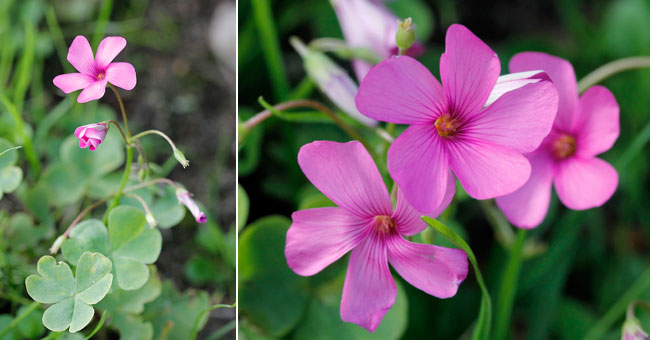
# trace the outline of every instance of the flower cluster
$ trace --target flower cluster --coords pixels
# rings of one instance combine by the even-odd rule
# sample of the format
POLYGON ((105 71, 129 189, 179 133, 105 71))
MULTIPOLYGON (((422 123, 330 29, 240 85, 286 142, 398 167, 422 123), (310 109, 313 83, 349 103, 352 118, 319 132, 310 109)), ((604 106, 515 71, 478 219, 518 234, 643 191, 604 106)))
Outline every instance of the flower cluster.
MULTIPOLYGON (((392 31, 391 43, 365 34, 350 18, 351 9, 362 7, 377 18, 390 16, 379 1, 333 1, 348 43, 353 46, 362 41, 369 42, 386 59, 371 68, 364 61, 353 61, 358 78, 362 80, 355 98, 357 111, 373 120, 409 126, 392 142, 387 155, 387 169, 394 182, 395 207, 371 156, 360 142, 341 143, 318 141, 302 146, 297 161, 308 180, 339 207, 302 210, 291 215, 293 222, 287 234, 285 253, 288 265, 299 275, 312 276, 351 251, 340 309, 342 319, 374 331, 395 299, 395 287, 388 265, 415 287, 439 298, 453 297, 468 271, 467 256, 463 250, 409 242, 404 237, 420 233, 426 226, 420 216, 437 217, 452 201, 458 180, 470 197, 477 199, 495 199, 507 218, 517 227, 532 228, 542 223, 548 208, 553 183, 562 203, 571 209, 580 210, 602 205, 614 194, 619 177, 611 165, 596 157, 613 145, 619 134, 618 106, 612 94, 600 85, 589 89, 579 99, 573 67, 565 60, 541 53, 527 52, 516 55, 509 63, 511 74, 501 76, 500 60, 494 51, 463 25, 451 25, 446 34, 446 48, 440 59, 440 83, 423 64, 404 53, 396 56, 386 46, 394 46, 396 31, 392 31)), ((412 38, 401 36, 407 47, 412 38)), ((400 23, 411 30, 411 21, 400 23)))

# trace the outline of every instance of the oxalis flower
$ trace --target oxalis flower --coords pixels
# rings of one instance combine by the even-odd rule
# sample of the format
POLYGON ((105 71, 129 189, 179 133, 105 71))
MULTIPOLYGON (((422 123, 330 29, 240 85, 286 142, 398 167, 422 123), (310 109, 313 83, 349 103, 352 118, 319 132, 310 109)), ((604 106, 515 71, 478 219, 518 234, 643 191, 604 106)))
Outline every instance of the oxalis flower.
POLYGON ((521 228, 534 228, 542 222, 548 210, 553 183, 562 204, 573 210, 589 209, 604 204, 615 192, 618 182, 618 174, 610 164, 595 156, 610 149, 619 135, 619 107, 612 93, 602 86, 591 87, 579 98, 574 70, 569 62, 561 58, 538 52, 524 52, 514 56, 510 62, 509 67, 512 72, 543 69, 551 78, 559 92, 559 106, 552 130, 536 151, 526 155, 532 166, 531 176, 527 183, 512 194, 496 199, 497 204, 511 223, 521 228))
POLYGON ((53 79, 54 84, 64 92, 69 93, 78 90, 83 89, 77 99, 80 104, 103 97, 108 82, 126 90, 132 90, 136 84, 136 75, 134 67, 130 63, 122 62, 111 62, 126 46, 126 40, 121 37, 106 37, 100 42, 95 58, 88 40, 83 36, 78 36, 73 40, 66 59, 80 72, 59 75, 53 79))
POLYGON ((198 223, 205 223, 207 220, 206 214, 201 211, 196 202, 192 198, 190 193, 186 189, 179 188, 176 192, 177 199, 181 204, 185 205, 195 218, 198 223))
POLYGON ((538 79, 531 83, 502 94, 490 106, 485 105, 499 77, 500 65, 497 55, 463 25, 451 25, 446 34, 446 50, 440 61, 441 84, 422 64, 407 56, 392 57, 373 68, 363 80, 356 98, 358 110, 370 118, 393 123, 410 125, 393 143, 388 152, 388 170, 413 208, 423 212, 439 210, 446 192, 454 189, 453 172, 469 195, 477 199, 487 199, 511 193, 523 185, 530 175, 530 163, 522 154, 535 150, 550 130, 557 108, 558 94, 550 81, 538 79))
MULTIPOLYGON (((339 206, 296 211, 292 215, 293 222, 287 234, 285 253, 289 267, 300 275, 307 276, 314 275, 347 253, 351 252, 340 308, 341 317, 344 321, 356 323, 372 332, 377 328, 385 313, 393 306, 396 296, 396 287, 389 268, 388 263, 408 282, 427 293, 440 298, 447 298, 455 295, 460 284, 467 277, 468 263, 464 250, 408 242, 404 237, 419 233, 426 227, 420 216, 398 192, 397 208, 392 207, 391 200, 378 169, 362 144, 356 141, 345 143, 315 141, 302 147, 298 155, 298 163, 309 180, 324 194, 339 206)), ((454 192, 450 192, 445 199, 450 201, 454 192)))
POLYGON ((102 143, 106 135, 107 131, 107 123, 97 123, 95 124, 90 124, 78 127, 75 129, 74 134, 79 140, 79 148, 88 148, 92 151, 95 151, 98 146, 102 143))

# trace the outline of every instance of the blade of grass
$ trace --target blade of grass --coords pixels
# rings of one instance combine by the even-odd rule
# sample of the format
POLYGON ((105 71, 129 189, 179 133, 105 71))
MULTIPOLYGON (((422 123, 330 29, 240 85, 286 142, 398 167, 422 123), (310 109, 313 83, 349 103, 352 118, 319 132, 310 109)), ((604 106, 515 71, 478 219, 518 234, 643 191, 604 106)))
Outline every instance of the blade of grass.
POLYGON ((490 334, 492 315, 492 305, 490 296, 482 276, 474 253, 465 241, 448 227, 436 220, 427 216, 423 216, 422 219, 428 225, 440 233, 451 242, 466 252, 468 258, 473 267, 477 281, 482 292, 482 297, 478 316, 472 336, 472 340, 487 340, 490 334))
POLYGON ((97 21, 96 23, 95 30, 92 41, 92 46, 93 50, 96 50, 100 42, 103 38, 106 32, 106 28, 108 24, 112 10, 113 4, 113 0, 103 0, 102 3, 97 21))
POLYGON ((67 60, 67 46, 65 40, 54 11, 54 8, 50 5, 45 12, 45 16, 48 27, 49 32, 51 37, 53 41, 59 58, 62 66, 65 73, 71 73, 75 71, 72 66, 67 60))
POLYGON ((31 138, 27 133, 24 126, 25 125, 22 116, 16 108, 11 102, 4 94, 0 89, 0 103, 2 103, 13 118, 15 122, 17 132, 21 138, 24 146, 26 155, 32 169, 34 177, 38 176, 41 168, 39 159, 34 149, 31 138))
POLYGON ((269 0, 252 0, 252 9, 255 22, 259 35, 259 41, 263 49, 275 100, 280 101, 286 98, 290 88, 288 79, 283 62, 283 58, 279 43, 269 0))
POLYGON ((32 70, 34 62, 35 39, 34 24, 30 21, 26 20, 24 24, 24 29, 25 35, 23 52, 18 64, 16 72, 12 81, 13 93, 13 101, 15 108, 19 113, 23 111, 24 99, 32 77, 32 70))
POLYGON ((517 286, 522 260, 522 253, 526 231, 525 229, 519 229, 516 238, 510 251, 510 255, 502 276, 497 297, 497 302, 495 306, 495 313, 494 334, 493 339, 497 340, 509 338, 509 328, 515 296, 517 291, 517 286))
POLYGON ((616 162, 614 167, 620 172, 625 169, 629 162, 633 160, 644 148, 646 144, 650 141, 650 121, 644 127, 637 135, 632 142, 616 162))

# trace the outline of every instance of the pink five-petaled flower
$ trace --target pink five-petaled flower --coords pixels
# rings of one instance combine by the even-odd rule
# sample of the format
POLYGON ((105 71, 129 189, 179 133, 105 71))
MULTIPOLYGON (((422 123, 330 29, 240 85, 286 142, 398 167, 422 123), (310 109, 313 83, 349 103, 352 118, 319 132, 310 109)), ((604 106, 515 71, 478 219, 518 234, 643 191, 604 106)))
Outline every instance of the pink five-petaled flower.
POLYGON ((126 90, 132 90, 136 84, 136 75, 134 67, 130 63, 122 62, 111 62, 126 46, 126 40, 121 37, 106 37, 100 42, 95 58, 90 45, 84 36, 77 36, 70 46, 67 59, 79 72, 64 74, 54 77, 53 83, 65 93, 83 89, 76 100, 81 103, 99 99, 104 95, 106 86, 110 83, 126 90))
POLYGON ((532 167, 530 179, 525 185, 513 193, 496 199, 497 204, 512 224, 524 228, 534 228, 542 222, 548 210, 553 183, 562 203, 570 209, 581 210, 596 207, 605 203, 615 192, 618 182, 618 174, 611 165, 595 156, 610 149, 619 136, 619 107, 612 93, 602 86, 591 87, 579 98, 574 70, 569 62, 561 58, 538 52, 526 52, 515 55, 509 63, 510 71, 516 72, 531 70, 544 70, 554 83, 559 92, 559 103, 557 115, 551 132, 545 139, 537 150, 527 155, 532 167))
POLYGON ((303 146, 298 155, 299 165, 309 180, 324 194, 339 206, 295 211, 292 216, 293 223, 287 233, 285 253, 289 267, 300 275, 307 276, 314 275, 350 251, 351 253, 340 306, 341 319, 355 323, 373 332, 396 299, 396 287, 389 268, 388 263, 408 282, 429 294, 442 298, 454 296, 468 272, 467 256, 463 250, 409 242, 402 237, 417 234, 427 227, 420 218, 421 214, 415 211, 398 192, 397 207, 393 209, 388 191, 374 162, 362 144, 356 141, 345 143, 317 141, 303 146))
POLYGON ((188 191, 182 188, 176 190, 176 195, 179 202, 186 206, 188 210, 192 213, 198 223, 206 223, 207 219, 206 215, 202 212, 188 191))
POLYGON ((550 130, 557 110, 558 94, 549 80, 535 82, 505 93, 488 106, 484 107, 499 77, 500 65, 497 55, 463 25, 451 25, 446 33, 446 50, 440 61, 441 85, 428 69, 414 59, 404 56, 394 57, 384 61, 371 70, 361 84, 356 100, 359 111, 369 117, 377 120, 410 125, 392 144, 388 153, 388 170, 413 208, 423 212, 430 212, 439 208, 447 192, 456 190, 453 172, 469 195, 477 199, 487 199, 511 193, 526 182, 530 174, 530 164, 522 154, 536 149, 550 130))
POLYGON ((74 134, 79 140, 79 148, 86 148, 88 147, 91 151, 95 151, 98 146, 102 143, 106 135, 107 131, 107 123, 98 123, 94 124, 90 124, 78 127, 75 129, 74 134))

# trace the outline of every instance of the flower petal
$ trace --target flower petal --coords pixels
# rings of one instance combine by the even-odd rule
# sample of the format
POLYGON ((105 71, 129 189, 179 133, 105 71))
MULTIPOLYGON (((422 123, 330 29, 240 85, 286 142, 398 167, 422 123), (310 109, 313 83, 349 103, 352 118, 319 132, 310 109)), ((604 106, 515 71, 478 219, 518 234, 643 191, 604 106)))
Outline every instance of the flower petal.
POLYGON ((92 83, 85 88, 80 94, 77 99, 78 103, 83 103, 94 100, 100 99, 104 95, 107 82, 104 78, 103 80, 98 80, 92 83))
POLYGON ((361 113, 373 119, 400 124, 424 124, 433 122, 446 108, 446 102, 442 87, 428 69, 416 60, 407 56, 401 56, 388 58, 373 68, 362 81, 355 100, 357 107, 361 113))
POLYGON ((364 240, 369 229, 369 222, 358 217, 341 208, 319 208, 297 211, 292 214, 293 222, 287 233, 285 254, 289 267, 300 275, 307 276, 314 275, 341 257, 364 240))
POLYGON ((439 210, 443 202, 447 188, 449 172, 447 154, 443 147, 441 139, 437 134, 434 124, 428 125, 412 125, 401 134, 390 147, 387 155, 389 172, 410 204, 418 211, 426 214, 435 212, 439 210))
POLYGON ((553 175, 553 160, 546 149, 542 149, 527 156, 531 165, 531 174, 529 180, 520 188, 514 192, 508 195, 496 198, 496 203, 510 222, 518 227, 527 229, 536 227, 541 224, 547 214, 550 201, 553 175))
POLYGON ((548 81, 544 81, 534 84, 530 84, 502 95, 498 100, 471 119, 463 129, 463 133, 473 138, 484 140, 507 147, 522 153, 534 151, 541 143, 546 135, 550 132, 557 112, 558 94, 552 83, 548 81))
POLYGON ((95 78, 86 74, 80 73, 69 73, 56 76, 53 80, 54 85, 61 89, 65 93, 70 93, 82 89, 86 87, 90 84, 95 81, 95 78))
POLYGON ((558 111, 554 126, 565 132, 573 132, 574 122, 574 116, 578 106, 578 95, 576 78, 573 67, 568 61, 558 57, 544 53, 538 52, 524 52, 515 55, 509 62, 509 70, 512 72, 518 72, 534 70, 542 70, 546 72, 553 82, 559 95, 558 111))
POLYGON ((90 45, 87 39, 83 36, 76 36, 71 45, 68 52, 67 59, 79 72, 89 75, 94 77, 96 69, 92 50, 90 45))
POLYGON ((399 234, 405 236, 411 236, 417 234, 426 229, 427 225, 421 220, 421 216, 426 215, 436 219, 448 206, 451 202, 454 196, 456 188, 455 178, 452 174, 448 174, 448 182, 446 187, 446 191, 444 195, 443 202, 438 209, 428 214, 424 214, 419 212, 412 207, 404 197, 402 190, 398 190, 397 197, 397 205, 393 217, 399 234))
POLYGON ((460 115, 470 116, 480 111, 489 97, 500 73, 500 63, 496 53, 464 26, 455 24, 449 27, 446 34, 446 49, 440 60, 440 73, 444 89, 450 110, 460 115))
POLYGON ((477 140, 458 140, 447 143, 451 168, 469 195, 476 199, 487 199, 505 195, 511 193, 521 187, 528 179, 530 175, 530 164, 524 156, 517 152, 488 142, 477 140))
POLYGON ((381 238, 373 234, 352 251, 345 280, 340 308, 340 312, 342 320, 355 323, 371 332, 375 330, 381 321, 385 313, 391 308, 395 301, 397 290, 388 266, 386 246, 381 238))
POLYGON ((130 63, 122 62, 116 62, 108 65, 106 69, 106 79, 112 84, 126 90, 132 90, 135 86, 137 81, 136 77, 136 73, 134 67, 130 63))
POLYGON ((488 106, 495 102, 500 97, 506 93, 517 89, 529 84, 536 83, 546 80, 551 80, 542 70, 535 70, 533 71, 529 71, 512 73, 498 77, 497 81, 485 105, 488 106))
POLYGON ((324 194, 339 206, 361 217, 373 217, 377 215, 392 215, 392 206, 388 192, 381 176, 372 158, 360 142, 356 141, 341 143, 326 141, 315 141, 301 147, 298 156, 298 163, 308 179, 324 194))
POLYGON ((410 242, 397 235, 387 240, 388 260, 392 267, 407 281, 415 287, 431 295, 441 298, 448 298, 455 295, 459 286, 464 280, 468 273, 468 262, 466 254, 463 250, 410 242))
POLYGON ((578 154, 586 158, 592 157, 610 149, 618 138, 620 132, 619 119, 619 107, 613 95, 607 88, 600 86, 595 86, 588 89, 582 96, 579 101, 579 110, 576 127, 577 133, 576 150, 578 154))
POLYGON ((556 164, 554 180, 555 187, 559 197, 563 204, 569 208, 575 210, 582 210, 600 206, 606 202, 612 196, 616 189, 618 184, 618 175, 615 169, 608 163, 598 158, 585 159, 578 157, 572 157, 556 164))
POLYGON ((103 39, 100 43, 97 50, 96 57, 96 62, 100 69, 106 68, 113 60, 125 47, 127 43, 125 38, 116 36, 110 36, 103 39))

